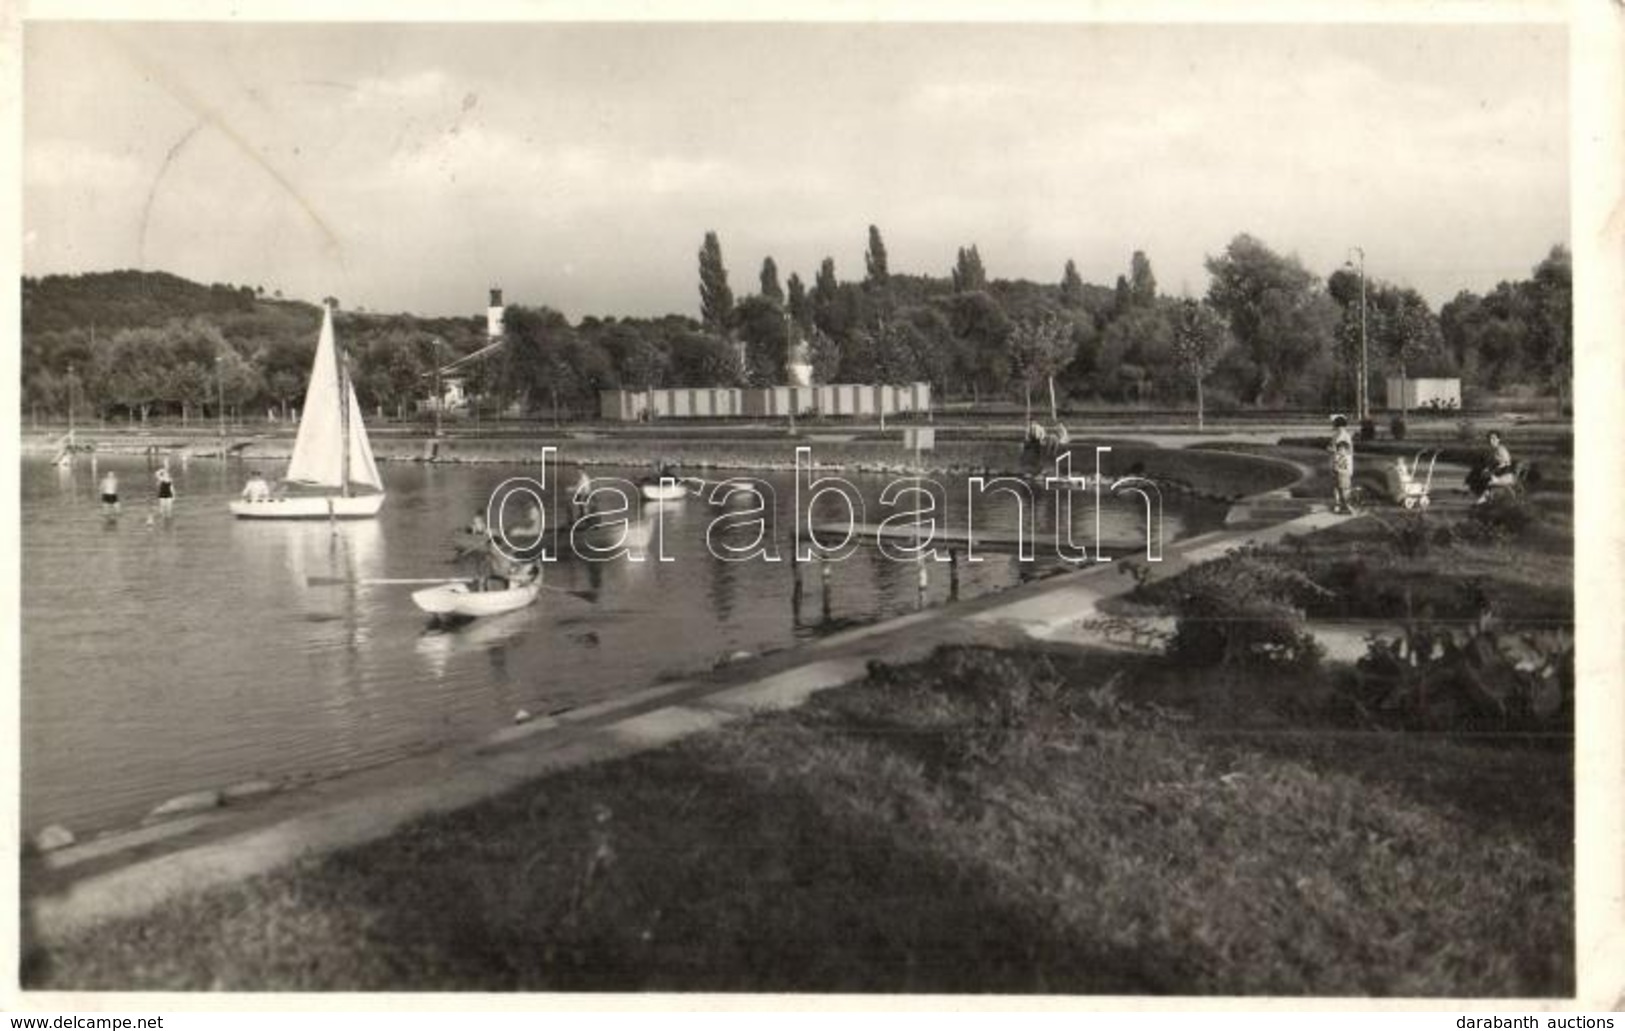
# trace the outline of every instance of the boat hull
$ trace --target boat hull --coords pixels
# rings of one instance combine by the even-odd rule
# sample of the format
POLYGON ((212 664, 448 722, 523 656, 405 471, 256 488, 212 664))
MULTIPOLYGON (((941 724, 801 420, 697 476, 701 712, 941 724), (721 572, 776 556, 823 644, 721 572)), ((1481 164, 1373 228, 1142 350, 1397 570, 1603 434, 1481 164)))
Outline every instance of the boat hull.
POLYGON ((643 483, 640 488, 643 499, 647 501, 671 501, 680 500, 686 497, 688 492, 687 487, 679 483, 675 484, 643 483))
POLYGON ((376 517, 383 504, 386 494, 380 493, 345 496, 298 495, 275 497, 260 501, 238 500, 230 502, 230 512, 238 518, 268 520, 311 519, 355 519, 376 517))
POLYGON ((541 590, 540 585, 528 584, 501 590, 477 592, 470 590, 468 584, 457 583, 428 588, 412 593, 412 601, 423 611, 437 617, 472 618, 495 615, 516 610, 534 603, 541 590))

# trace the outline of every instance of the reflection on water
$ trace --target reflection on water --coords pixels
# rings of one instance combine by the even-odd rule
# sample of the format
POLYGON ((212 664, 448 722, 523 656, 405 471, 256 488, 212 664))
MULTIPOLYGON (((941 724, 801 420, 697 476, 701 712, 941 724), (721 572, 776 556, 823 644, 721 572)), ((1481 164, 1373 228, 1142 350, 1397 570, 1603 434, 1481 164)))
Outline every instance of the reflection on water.
MULTIPOLYGON (((979 562, 930 563, 922 590, 917 563, 891 561, 869 547, 838 561, 793 561, 795 490, 788 475, 768 476, 769 545, 779 560, 720 561, 710 549, 726 544, 749 549, 757 536, 739 496, 630 507, 625 522, 590 534, 600 546, 624 542, 632 557, 593 563, 564 555, 544 572, 548 586, 596 593, 595 605, 553 590, 527 609, 432 633, 410 599, 412 587, 367 582, 383 578, 454 576, 452 534, 504 479, 529 470, 498 467, 389 466, 389 500, 378 519, 341 523, 233 521, 225 505, 240 490, 248 467, 236 462, 172 463, 177 499, 173 520, 146 520, 156 508, 152 461, 104 457, 59 470, 47 461, 24 461, 22 472, 22 714, 24 826, 64 821, 78 833, 133 821, 171 794, 250 779, 329 774, 476 737, 510 722, 519 708, 542 714, 584 705, 673 676, 710 668, 720 655, 773 648, 852 624, 1009 586, 1034 570, 994 553, 979 562), (96 493, 97 477, 110 467, 121 477, 124 512, 104 520, 96 493)), ((1011 525, 1013 514, 993 499, 977 503, 978 526, 1011 525)), ((879 522, 881 480, 854 476, 871 521, 879 522)), ((1110 513, 1116 528, 1136 532, 1144 509, 1131 500, 1110 513)), ((949 526, 963 515, 963 483, 950 483, 944 513, 949 526)), ((1093 533, 1093 509, 1085 503, 1074 516, 1083 540, 1093 533)), ((1051 505, 1037 511, 1040 532, 1054 525, 1051 505)))

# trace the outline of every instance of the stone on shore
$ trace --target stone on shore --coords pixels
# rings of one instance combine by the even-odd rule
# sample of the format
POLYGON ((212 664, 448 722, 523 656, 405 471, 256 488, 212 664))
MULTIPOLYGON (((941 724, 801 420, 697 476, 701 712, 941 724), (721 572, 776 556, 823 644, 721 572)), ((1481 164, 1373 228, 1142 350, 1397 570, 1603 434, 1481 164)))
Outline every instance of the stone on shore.
POLYGON ((33 840, 34 846, 38 852, 43 853, 66 847, 75 843, 76 839, 73 833, 67 828, 61 825, 54 824, 44 828, 36 834, 33 840))
POLYGON ((160 804, 149 813, 149 818, 160 818, 177 814, 195 812, 218 807, 222 802, 221 792, 213 789, 193 792, 174 797, 160 804))
POLYGON ((234 784, 224 789, 220 792, 222 804, 230 804, 234 802, 243 801, 273 793, 279 789, 279 785, 275 782, 263 779, 258 779, 234 784))

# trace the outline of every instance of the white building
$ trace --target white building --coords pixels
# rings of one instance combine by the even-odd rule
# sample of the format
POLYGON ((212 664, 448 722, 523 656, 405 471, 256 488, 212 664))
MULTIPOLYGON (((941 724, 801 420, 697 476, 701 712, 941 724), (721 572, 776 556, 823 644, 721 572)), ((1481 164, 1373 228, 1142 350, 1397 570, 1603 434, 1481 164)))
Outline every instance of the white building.
POLYGON ((1395 376, 1387 379, 1387 408, 1394 411, 1407 410, 1459 410, 1461 406, 1461 382, 1459 378, 1403 378, 1395 376))

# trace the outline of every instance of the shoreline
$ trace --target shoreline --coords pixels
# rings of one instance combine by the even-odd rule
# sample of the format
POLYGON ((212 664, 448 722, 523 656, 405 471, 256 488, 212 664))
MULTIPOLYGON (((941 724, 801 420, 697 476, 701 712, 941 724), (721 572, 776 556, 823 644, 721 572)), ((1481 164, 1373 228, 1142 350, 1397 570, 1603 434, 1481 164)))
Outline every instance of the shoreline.
MULTIPOLYGON (((828 766, 796 767, 770 776, 798 799, 810 776, 825 804, 866 804, 870 792, 889 793, 888 781, 844 787, 845 749, 883 748, 893 736, 838 733, 850 720, 827 725, 816 716, 785 724, 781 717, 828 698, 867 690, 872 702, 854 703, 866 719, 904 719, 919 699, 912 680, 941 660, 943 646, 990 650, 988 673, 1005 676, 1008 662, 1042 662, 1091 635, 1091 612, 1110 618, 1106 600, 1134 589, 1130 580, 1094 566, 949 607, 901 616, 779 652, 767 653, 581 710, 504 728, 463 747, 316 784, 189 823, 185 816, 157 826, 172 828, 162 840, 131 841, 120 855, 107 850, 51 871, 53 852, 32 860, 25 895, 25 942, 39 948, 47 965, 65 949, 67 966, 128 989, 149 983, 129 983, 121 965, 131 930, 156 922, 160 940, 168 940, 178 926, 210 925, 216 913, 291 905, 308 896, 323 898, 339 884, 347 896, 371 883, 366 869, 333 854, 360 848, 374 862, 396 863, 408 881, 427 843, 442 841, 453 870, 465 855, 530 855, 537 846, 506 811, 554 818, 554 807, 584 808, 590 835, 637 833, 697 845, 708 833, 678 820, 658 827, 636 819, 638 798, 666 790, 673 799, 654 804, 646 820, 674 805, 691 806, 703 786, 662 788, 636 779, 636 770, 673 763, 672 756, 716 755, 712 765, 685 771, 696 776, 717 769, 714 762, 743 748, 767 777, 780 748, 792 745, 838 759, 828 766), (596 785, 577 807, 567 801, 571 785, 596 785), (768 743, 749 744, 763 734, 768 743)), ((1463 771, 1463 784, 1477 783, 1485 755, 1474 743, 1433 742, 1425 735, 1379 735, 1369 740, 1387 755, 1357 770, 1323 754, 1311 726, 1290 733, 1280 714, 1246 707, 1263 703, 1264 695, 1244 695, 1241 708, 1213 729, 1236 735, 1235 742, 1208 756, 1205 733, 1185 729, 1219 701, 1191 705, 1174 697, 1111 691, 1116 677, 1103 670, 1108 686, 1088 702, 1107 724, 1075 740, 1031 724, 1043 748, 1006 757, 1009 763, 1068 764, 1104 762, 1094 775, 1108 777, 1103 796, 1138 813, 1197 796, 1161 797, 1160 790, 1199 791, 1214 820, 1239 815, 1273 828, 1283 819, 1277 806, 1296 806, 1300 791, 1330 793, 1324 802, 1335 810, 1357 776, 1399 776, 1432 778, 1441 759, 1463 771), (1151 786, 1111 782, 1109 772, 1118 761, 1177 763, 1178 777, 1159 768, 1151 786), (1259 741, 1279 743, 1286 750, 1277 756, 1270 747, 1241 760, 1224 748, 1252 748, 1259 741), (1209 786, 1215 760, 1226 773, 1209 786)), ((1319 511, 1260 530, 1220 530, 1178 542, 1155 578, 1174 576, 1243 543, 1269 543, 1342 525, 1350 520, 1319 511)), ((962 828, 953 809, 903 810, 933 826, 932 844, 918 843, 918 862, 955 854, 986 837, 980 821, 962 828)), ((378 976, 361 959, 370 953, 346 931, 335 939, 336 981, 313 980, 317 987, 357 987, 344 978, 378 976)), ((1559 754, 1514 750, 1501 759, 1503 780, 1522 782, 1530 769, 1556 780, 1564 767, 1559 754)), ((1406 841, 1417 820, 1438 820, 1424 799, 1381 794, 1398 822, 1392 832, 1406 841)), ((1475 817, 1471 847, 1492 858, 1505 854, 1499 817, 1475 817)), ((969 713, 950 721, 942 732, 975 748, 1002 747, 1009 729, 984 739, 962 722, 969 713)), ((1098 654, 1134 662, 1145 646, 1107 634, 1094 641, 1098 654)), ((1462 847, 1457 824, 1447 840, 1435 831, 1418 832, 1432 853, 1462 847)), ((235 977, 277 977, 280 973, 239 957, 227 964, 235 977)), ((173 956, 166 977, 189 969, 213 977, 213 961, 173 956)), ((545 854, 569 864, 575 838, 549 838, 545 854)), ((1090 802, 1078 815, 1102 820, 1109 831, 1117 809, 1090 802)), ((680 889, 668 904, 677 907, 723 905, 705 895, 691 900, 680 889)), ((892 776, 912 776, 912 751, 904 747, 899 766, 882 766, 892 776)), ((516 872, 503 861, 480 868, 501 883, 516 872)), ((1340 756, 1364 756, 1369 746, 1351 742, 1333 749, 1340 756)), ((1135 833, 1157 839, 1169 825, 1154 819, 1135 833)), ((1385 842, 1367 857, 1385 871, 1385 842)), ((1556 987, 1564 975, 1560 965, 1539 984, 1556 987)), ((1373 918, 1391 912, 1380 905, 1349 920, 1373 918)), ((1441 904, 1431 918, 1452 920, 1450 904, 1441 904)), ((897 818, 894 809, 881 807, 882 826, 897 818)), ((626 859, 634 863, 641 847, 627 844, 626 859)), ((1492 882, 1499 870, 1490 862, 1481 873, 1492 882)), ((1165 901, 1177 907, 1182 896, 1176 886, 1165 901)), ((982 775, 997 782, 1000 766, 992 765, 982 775)), ((1560 865, 1560 848, 1541 861, 1560 865)), ((1222 963, 1209 972, 1216 977, 1230 976, 1222 963)), ((238 987, 266 986, 263 981, 239 980, 238 987)), ((1212 695, 1192 681, 1193 697, 1212 695)), ((691 864, 679 863, 676 876, 682 880, 691 864)), ((1070 898, 1064 876, 1055 890, 1070 898)), ((752 848, 790 848, 763 841, 752 848)), ((1343 905, 1331 905, 1328 914, 1346 912, 1343 905)), ((143 956, 150 942, 143 936, 138 943, 143 956)), ((842 868, 839 850, 828 860, 842 868)), ((977 689, 997 690, 996 680, 977 689)), ((1328 834, 1339 824, 1328 816, 1328 834)))

